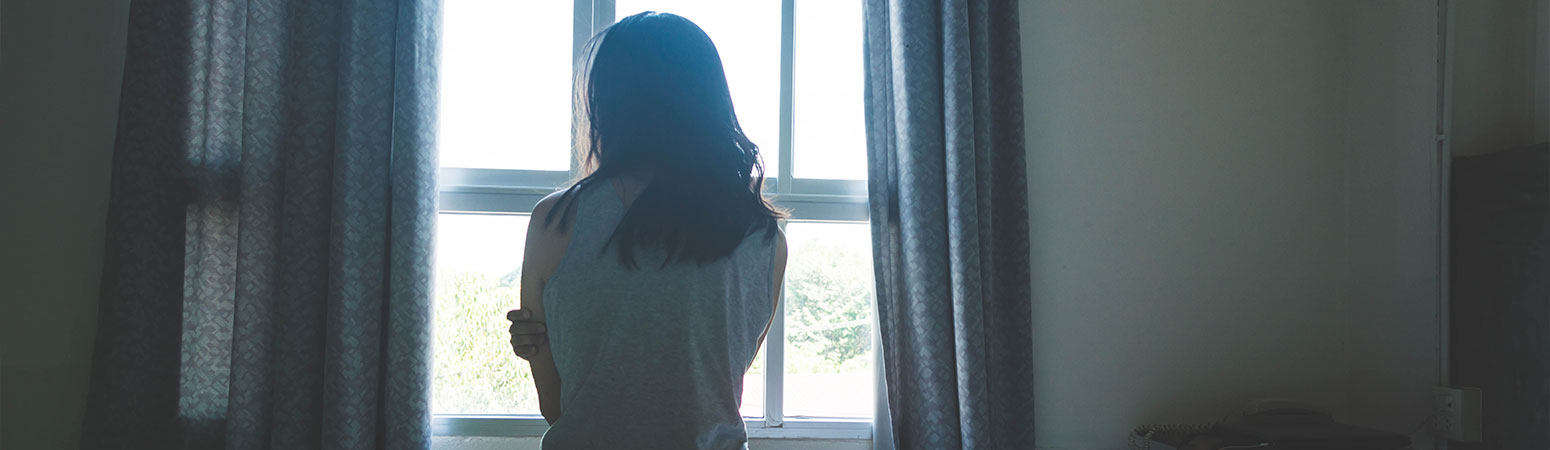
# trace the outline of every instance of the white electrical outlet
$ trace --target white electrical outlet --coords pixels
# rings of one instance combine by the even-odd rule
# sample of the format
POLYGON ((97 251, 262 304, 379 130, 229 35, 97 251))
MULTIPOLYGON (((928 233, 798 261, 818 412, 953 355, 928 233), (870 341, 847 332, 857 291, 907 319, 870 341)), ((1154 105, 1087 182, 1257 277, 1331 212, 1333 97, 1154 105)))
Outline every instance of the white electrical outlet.
POLYGON ((1433 429, 1437 436, 1453 441, 1468 442, 1477 442, 1481 440, 1481 414, 1482 398, 1480 388, 1453 386, 1435 386, 1433 392, 1434 396, 1433 429))

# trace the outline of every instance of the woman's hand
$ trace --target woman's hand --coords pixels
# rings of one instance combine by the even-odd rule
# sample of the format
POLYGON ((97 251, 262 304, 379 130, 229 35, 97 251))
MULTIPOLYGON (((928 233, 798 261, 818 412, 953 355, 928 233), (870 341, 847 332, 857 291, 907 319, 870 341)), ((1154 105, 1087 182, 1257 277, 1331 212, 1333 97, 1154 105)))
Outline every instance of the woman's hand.
POLYGON ((524 359, 530 360, 539 354, 540 350, 547 342, 547 332, 545 322, 533 320, 531 311, 516 309, 508 312, 507 318, 514 323, 510 326, 511 344, 516 355, 524 359))

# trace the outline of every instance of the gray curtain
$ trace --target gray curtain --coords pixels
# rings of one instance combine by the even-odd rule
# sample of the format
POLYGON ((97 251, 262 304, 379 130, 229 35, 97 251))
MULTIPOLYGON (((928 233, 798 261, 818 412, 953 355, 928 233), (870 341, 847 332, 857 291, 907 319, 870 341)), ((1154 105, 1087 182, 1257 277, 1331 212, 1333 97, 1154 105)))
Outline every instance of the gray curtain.
POLYGON ((901 449, 1025 449, 1034 447, 1028 218, 1017 1, 1008 0, 865 0, 867 115, 871 213, 887 415, 878 426, 879 447, 891 443, 901 449))
POLYGON ((135 1, 132 7, 112 179, 105 266, 83 448, 206 449, 423 449, 428 447, 432 232, 435 216, 434 146, 435 72, 440 8, 438 0, 135 1))

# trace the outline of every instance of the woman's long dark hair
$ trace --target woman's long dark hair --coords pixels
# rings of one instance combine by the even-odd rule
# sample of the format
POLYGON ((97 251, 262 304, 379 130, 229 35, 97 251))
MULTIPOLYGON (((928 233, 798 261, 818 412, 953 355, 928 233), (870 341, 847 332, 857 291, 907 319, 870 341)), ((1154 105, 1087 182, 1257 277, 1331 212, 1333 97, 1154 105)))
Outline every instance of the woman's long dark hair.
POLYGON ((588 43, 574 90, 575 140, 584 176, 571 186, 545 219, 546 226, 558 220, 563 224, 566 212, 574 207, 574 195, 582 189, 611 188, 610 179, 650 173, 651 179, 625 213, 605 248, 616 245, 621 263, 633 267, 635 249, 656 248, 667 250, 665 264, 676 261, 711 262, 728 256, 752 233, 764 231, 766 240, 773 237, 782 214, 761 195, 764 171, 758 147, 746 137, 737 119, 719 54, 708 35, 692 22, 680 16, 649 11, 624 18, 598 34, 588 43))

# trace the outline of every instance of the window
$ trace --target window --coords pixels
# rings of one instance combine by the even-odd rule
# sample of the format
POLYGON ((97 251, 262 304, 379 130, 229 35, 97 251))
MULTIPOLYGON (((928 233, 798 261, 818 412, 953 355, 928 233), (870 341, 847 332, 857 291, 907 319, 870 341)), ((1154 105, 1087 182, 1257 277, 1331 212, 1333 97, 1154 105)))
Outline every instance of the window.
POLYGON ((539 436, 547 426, 540 417, 528 367, 511 354, 505 335, 505 311, 518 306, 518 277, 528 216, 536 202, 571 178, 570 93, 574 57, 590 35, 620 17, 647 10, 676 13, 697 22, 712 37, 721 53, 740 122, 765 156, 768 191, 792 216, 785 224, 790 250, 783 306, 745 383, 743 410, 751 437, 869 438, 876 387, 873 342, 871 251, 867 220, 862 102, 862 25, 860 0, 589 0, 529 2, 494 0, 445 0, 441 81, 441 220, 438 232, 434 390, 435 434, 539 436))

